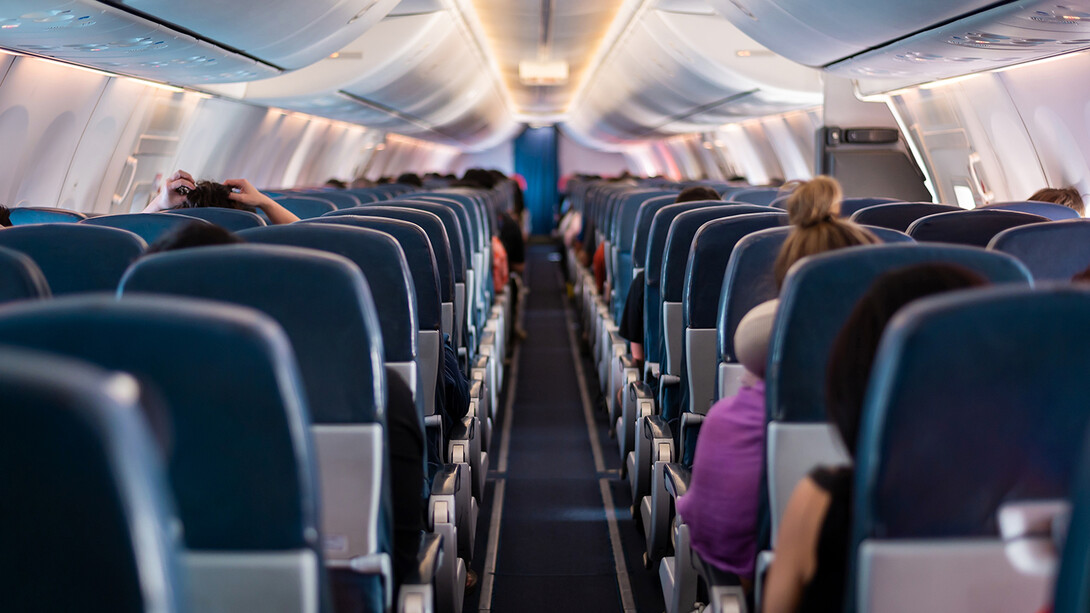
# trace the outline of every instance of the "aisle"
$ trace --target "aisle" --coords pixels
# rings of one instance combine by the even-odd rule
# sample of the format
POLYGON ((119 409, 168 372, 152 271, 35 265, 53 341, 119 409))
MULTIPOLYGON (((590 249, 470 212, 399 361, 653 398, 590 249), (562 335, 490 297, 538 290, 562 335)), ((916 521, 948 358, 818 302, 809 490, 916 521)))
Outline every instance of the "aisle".
POLYGON ((506 469, 498 457, 497 492, 502 488, 502 506, 495 571, 491 584, 483 576, 481 610, 489 610, 485 600, 490 596, 492 612, 624 611, 600 480, 608 475, 598 473, 573 359, 558 263, 548 259, 552 247, 534 246, 528 250, 528 281, 531 291, 527 298, 525 324, 529 337, 522 345, 506 469))

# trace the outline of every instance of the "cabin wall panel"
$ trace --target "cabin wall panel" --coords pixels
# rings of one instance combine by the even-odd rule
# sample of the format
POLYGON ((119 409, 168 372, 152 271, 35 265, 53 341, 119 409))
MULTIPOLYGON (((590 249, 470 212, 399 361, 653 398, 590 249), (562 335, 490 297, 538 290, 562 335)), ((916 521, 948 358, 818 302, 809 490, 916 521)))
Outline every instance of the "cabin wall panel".
POLYGON ((110 210, 109 194, 103 202, 98 201, 104 185, 108 183, 111 176, 115 177, 111 188, 118 183, 114 171, 120 172, 120 167, 130 151, 127 147, 122 160, 118 160, 118 153, 131 120, 141 106, 146 105, 154 89, 134 81, 110 78, 81 137, 74 156, 69 166, 57 206, 62 208, 90 212, 106 212, 110 210))
POLYGON ((87 71, 78 71, 52 63, 26 58, 17 58, 10 64, 0 89, 0 135, 4 144, 0 159, 0 201, 10 206, 57 206, 67 172, 83 133, 108 80, 107 76, 87 71))

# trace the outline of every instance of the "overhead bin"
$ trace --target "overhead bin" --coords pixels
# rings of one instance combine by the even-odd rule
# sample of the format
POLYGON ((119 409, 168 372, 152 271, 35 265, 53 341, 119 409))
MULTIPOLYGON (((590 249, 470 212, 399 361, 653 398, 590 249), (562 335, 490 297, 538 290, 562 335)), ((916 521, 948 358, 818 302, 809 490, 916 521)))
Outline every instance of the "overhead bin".
POLYGON ((119 0, 109 3, 139 11, 157 20, 176 25, 285 69, 297 69, 317 61, 341 49, 383 18, 398 4, 397 0, 146 0, 119 0))
POLYGON ((741 30, 761 44, 784 57, 808 66, 823 66, 902 37, 981 10, 996 4, 995 0, 824 0, 818 2, 811 0, 708 0, 709 4, 741 30))
POLYGON ((448 8, 420 14, 395 15, 386 18, 340 51, 340 58, 325 59, 309 67, 271 79, 250 83, 244 97, 253 102, 319 114, 349 121, 363 113, 369 118, 382 114, 378 121, 363 121, 368 125, 466 148, 484 148, 510 136, 515 126, 491 70, 448 8))
POLYGON ((1090 1, 1064 3, 1038 1, 1009 3, 909 37, 878 49, 861 54, 827 67, 828 72, 855 79, 881 79, 866 86, 872 89, 888 89, 985 71, 1084 49, 1090 48, 1090 1))
POLYGON ((742 31, 780 55, 810 66, 820 66, 837 75, 857 79, 883 79, 887 84, 867 84, 872 89, 886 89, 979 72, 1078 50, 1090 48, 1090 0, 1021 0, 997 2, 993 0, 842 0, 708 0, 712 5, 742 31))
POLYGON ((731 121, 819 105, 823 99, 819 72, 772 54, 718 15, 653 10, 645 11, 628 34, 600 68, 565 126, 581 142, 612 148, 636 141, 656 139, 676 134, 702 130, 731 121))
POLYGON ((0 4, 0 47, 63 60, 122 74, 185 85, 246 81, 274 76, 279 73, 277 68, 114 7, 91 0, 7 0, 0 4))

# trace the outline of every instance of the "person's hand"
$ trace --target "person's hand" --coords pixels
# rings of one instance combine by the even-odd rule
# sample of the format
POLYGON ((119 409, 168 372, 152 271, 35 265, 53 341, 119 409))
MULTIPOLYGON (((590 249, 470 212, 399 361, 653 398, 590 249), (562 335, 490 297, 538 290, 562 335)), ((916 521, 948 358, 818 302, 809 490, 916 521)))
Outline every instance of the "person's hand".
POLYGON ((223 181, 223 184, 239 191, 233 191, 229 196, 230 199, 250 207, 257 208, 266 209, 271 199, 256 188, 247 179, 231 179, 223 181))
POLYGON ((239 191, 230 193, 229 198, 234 201, 250 207, 261 209, 273 224, 292 223, 300 219, 271 198, 261 192, 246 179, 231 179, 223 182, 223 184, 239 191))
POLYGON ((159 192, 146 208, 144 212, 156 212, 176 208, 186 202, 186 193, 196 188, 196 181, 190 174, 182 170, 178 170, 165 181, 159 192), (181 189, 184 193, 179 193, 181 189))

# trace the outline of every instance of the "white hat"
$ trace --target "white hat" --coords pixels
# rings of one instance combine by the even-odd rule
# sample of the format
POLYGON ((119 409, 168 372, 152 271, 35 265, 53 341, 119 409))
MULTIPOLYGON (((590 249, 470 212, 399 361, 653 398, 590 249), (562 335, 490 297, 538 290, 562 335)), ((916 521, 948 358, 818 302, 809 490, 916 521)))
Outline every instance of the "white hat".
POLYGON ((746 370, 760 378, 764 379, 770 338, 779 302, 777 298, 762 303, 750 310, 741 320, 734 335, 734 347, 738 362, 742 364, 746 370))

